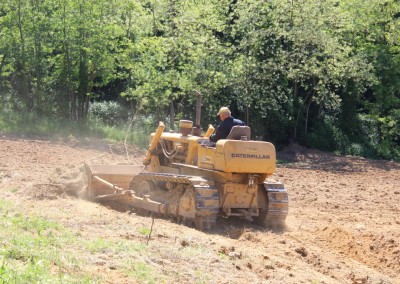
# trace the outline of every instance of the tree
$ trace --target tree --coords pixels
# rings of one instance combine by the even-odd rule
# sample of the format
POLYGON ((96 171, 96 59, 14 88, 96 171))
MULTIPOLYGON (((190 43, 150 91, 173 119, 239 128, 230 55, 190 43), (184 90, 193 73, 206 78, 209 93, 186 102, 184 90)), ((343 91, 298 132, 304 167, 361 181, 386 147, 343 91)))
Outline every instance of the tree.
POLYGON ((371 142, 379 155, 387 158, 399 156, 400 134, 400 128, 398 123, 400 104, 400 84, 398 78, 400 78, 400 50, 399 46, 400 42, 399 32, 400 26, 400 3, 397 1, 375 0, 367 3, 362 1, 343 1, 342 6, 342 13, 347 13, 349 16, 349 23, 347 31, 343 34, 345 39, 353 45, 354 52, 363 56, 369 60, 374 67, 373 71, 376 78, 374 83, 364 95, 361 102, 361 118, 364 122, 369 124, 366 133, 369 137, 376 137, 371 142))

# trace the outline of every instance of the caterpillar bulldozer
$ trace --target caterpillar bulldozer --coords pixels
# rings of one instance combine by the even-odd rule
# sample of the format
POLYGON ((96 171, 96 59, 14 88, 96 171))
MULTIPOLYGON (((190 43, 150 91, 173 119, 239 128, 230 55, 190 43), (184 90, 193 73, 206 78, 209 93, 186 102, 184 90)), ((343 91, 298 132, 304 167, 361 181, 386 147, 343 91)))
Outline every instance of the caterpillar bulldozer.
POLYGON ((99 201, 110 201, 133 207, 139 212, 154 212, 167 218, 172 217, 186 223, 193 223, 198 230, 207 230, 215 226, 218 216, 227 217, 240 217, 253 221, 264 227, 274 228, 284 225, 288 210, 288 194, 282 183, 265 181, 276 171, 276 154, 274 145, 268 142, 250 140, 250 128, 246 126, 234 126, 228 137, 217 141, 215 145, 210 145, 207 138, 215 131, 211 124, 204 134, 200 128, 201 96, 198 96, 195 127, 190 120, 181 120, 179 124, 179 132, 165 131, 165 126, 161 121, 155 132, 151 134, 149 147, 143 160, 143 166, 125 165, 85 165, 88 178, 87 194, 89 198, 99 201))

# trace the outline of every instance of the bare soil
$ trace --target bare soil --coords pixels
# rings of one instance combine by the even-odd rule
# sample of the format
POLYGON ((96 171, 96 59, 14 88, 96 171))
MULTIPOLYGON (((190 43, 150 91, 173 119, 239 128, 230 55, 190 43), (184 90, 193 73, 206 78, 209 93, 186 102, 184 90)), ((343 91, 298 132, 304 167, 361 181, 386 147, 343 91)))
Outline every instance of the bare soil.
MULTIPOLYGON (((326 283, 400 283, 400 163, 388 161, 377 161, 348 156, 339 156, 293 145, 278 154, 279 159, 286 162, 279 165, 276 173, 271 179, 283 182, 289 193, 290 209, 285 229, 280 231, 266 230, 246 221, 231 219, 220 219, 217 228, 210 232, 202 232, 166 219, 154 219, 152 239, 148 240, 137 231, 143 227, 150 228, 153 219, 130 212, 119 212, 84 199, 85 179, 82 169, 84 163, 131 164, 140 165, 144 152, 134 147, 127 149, 122 145, 105 143, 101 141, 68 139, 57 141, 0 134, 0 198, 11 201, 30 214, 36 214, 59 222, 82 238, 100 237, 112 240, 123 239, 133 243, 142 242, 151 248, 152 255, 142 255, 138 256, 156 272, 164 275, 164 283, 326 283), (183 249, 192 248, 193 258, 183 249)), ((110 254, 87 256, 82 252, 75 252, 87 258, 90 267, 86 269, 104 283, 137 283, 141 282, 118 268, 124 259, 110 254)))

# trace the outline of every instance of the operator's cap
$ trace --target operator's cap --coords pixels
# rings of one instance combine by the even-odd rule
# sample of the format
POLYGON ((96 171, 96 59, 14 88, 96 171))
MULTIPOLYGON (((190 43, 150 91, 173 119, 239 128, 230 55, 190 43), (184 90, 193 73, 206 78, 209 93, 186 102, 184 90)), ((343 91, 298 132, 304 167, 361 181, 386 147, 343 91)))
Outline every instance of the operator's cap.
POLYGON ((230 114, 231 113, 228 107, 221 107, 217 115, 218 116, 223 113, 230 114))

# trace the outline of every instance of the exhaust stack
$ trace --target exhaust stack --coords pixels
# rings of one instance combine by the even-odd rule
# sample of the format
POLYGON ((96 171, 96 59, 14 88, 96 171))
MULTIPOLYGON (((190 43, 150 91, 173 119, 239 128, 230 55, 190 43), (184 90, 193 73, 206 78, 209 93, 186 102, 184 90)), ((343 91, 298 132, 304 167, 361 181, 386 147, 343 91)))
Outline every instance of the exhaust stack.
POLYGON ((201 136, 202 132, 202 130, 200 124, 201 114, 202 98, 202 94, 198 91, 196 90, 194 91, 197 98, 196 111, 196 118, 194 127, 192 129, 192 135, 199 136, 201 136))

